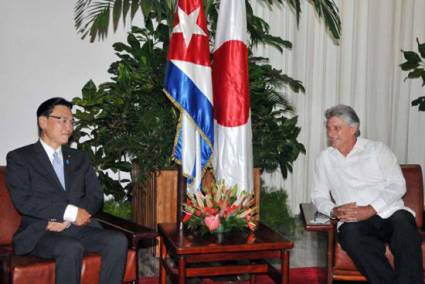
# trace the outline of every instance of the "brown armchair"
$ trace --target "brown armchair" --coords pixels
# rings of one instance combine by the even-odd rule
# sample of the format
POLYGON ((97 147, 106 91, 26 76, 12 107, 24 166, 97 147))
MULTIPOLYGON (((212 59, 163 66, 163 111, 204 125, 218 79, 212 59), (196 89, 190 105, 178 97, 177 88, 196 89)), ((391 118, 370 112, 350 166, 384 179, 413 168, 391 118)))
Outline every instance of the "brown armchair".
MULTIPOLYGON (((335 238, 336 228, 336 224, 332 224, 329 219, 326 223, 317 224, 313 221, 316 215, 316 209, 312 203, 304 203, 300 205, 302 218, 303 218, 305 230, 310 231, 327 232, 327 240, 328 245, 327 254, 327 283, 330 284, 333 280, 354 281, 366 281, 365 277, 362 276, 346 253, 335 238)), ((425 233, 423 230, 423 210, 424 212, 423 182, 422 173, 420 165, 400 165, 406 181, 407 192, 403 198, 405 205, 415 211, 416 215, 416 225, 422 237, 422 256, 425 261, 425 233)), ((386 255, 393 265, 393 257, 387 245, 386 255)))
MULTIPOLYGON (((14 207, 9 196, 5 181, 5 167, 0 165, 0 266, 1 272, 0 283, 11 284, 20 284, 35 283, 51 284, 55 284, 55 264, 53 260, 47 260, 31 256, 19 256, 14 254, 12 246, 12 238, 20 223, 20 216, 14 207)), ((106 213, 102 213, 95 216, 102 224, 105 228, 118 230, 124 233, 129 239, 129 247, 127 259, 127 264, 124 279, 124 283, 137 282, 138 273, 138 247, 143 242, 152 242, 157 235, 157 233, 147 228, 111 215, 106 213)), ((100 256, 93 253, 85 256, 83 263, 81 275, 81 283, 90 284, 99 282, 100 262, 100 256)))

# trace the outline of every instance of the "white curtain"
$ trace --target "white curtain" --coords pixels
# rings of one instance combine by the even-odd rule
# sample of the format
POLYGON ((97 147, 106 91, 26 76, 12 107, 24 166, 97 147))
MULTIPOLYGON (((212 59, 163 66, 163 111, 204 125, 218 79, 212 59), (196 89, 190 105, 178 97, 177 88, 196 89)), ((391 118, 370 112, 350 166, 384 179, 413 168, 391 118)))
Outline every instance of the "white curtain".
POLYGON ((305 0, 302 4, 302 12, 298 28, 295 17, 287 5, 271 10, 266 6, 253 3, 255 13, 265 19, 270 25, 271 33, 293 42, 293 48, 280 53, 271 47, 258 46, 256 53, 270 58, 273 66, 302 81, 306 89, 306 94, 295 94, 289 90, 283 90, 295 107, 301 129, 299 140, 306 146, 306 154, 299 157, 295 164, 293 173, 284 181, 278 171, 271 174, 263 174, 266 185, 287 191, 289 198, 289 205, 294 213, 299 212, 298 203, 309 201, 310 197, 314 161, 319 152, 326 147, 326 137, 323 112, 329 107, 341 103, 351 105, 358 113, 361 123, 361 136, 386 143, 395 153, 400 163, 418 163, 425 167, 425 112, 420 112, 409 104, 413 99, 425 94, 425 88, 421 88, 421 81, 403 80, 408 75, 397 66, 404 60, 400 50, 417 50, 416 38, 425 43, 425 0, 344 0, 336 1, 342 22, 342 35, 339 45, 335 44, 311 5, 305 0))

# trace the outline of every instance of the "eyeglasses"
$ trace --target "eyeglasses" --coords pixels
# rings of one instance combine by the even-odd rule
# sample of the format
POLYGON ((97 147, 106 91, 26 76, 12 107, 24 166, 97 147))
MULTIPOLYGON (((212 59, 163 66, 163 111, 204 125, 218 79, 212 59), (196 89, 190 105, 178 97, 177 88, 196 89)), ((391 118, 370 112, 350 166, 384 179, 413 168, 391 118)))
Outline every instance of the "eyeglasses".
POLYGON ((64 117, 52 115, 49 115, 48 118, 53 118, 59 120, 61 124, 65 125, 69 123, 73 126, 75 126, 76 122, 75 123, 74 119, 71 119, 64 117))

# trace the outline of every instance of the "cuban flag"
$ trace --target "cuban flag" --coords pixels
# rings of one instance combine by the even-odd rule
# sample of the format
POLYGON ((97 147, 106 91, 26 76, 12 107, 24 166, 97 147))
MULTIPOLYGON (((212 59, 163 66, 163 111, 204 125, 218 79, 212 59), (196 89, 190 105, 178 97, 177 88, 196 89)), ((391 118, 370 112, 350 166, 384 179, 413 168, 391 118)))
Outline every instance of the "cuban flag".
POLYGON ((250 100, 248 84, 248 59, 246 15, 245 0, 222 0, 220 4, 213 60, 214 119, 215 129, 214 164, 217 180, 223 180, 227 186, 237 185, 240 192, 244 190, 248 192, 253 192, 253 165, 252 142, 252 133, 250 115, 250 100))
POLYGON ((166 76, 166 94, 181 112, 176 137, 174 156, 176 162, 181 164, 183 174, 187 179, 187 190, 193 193, 200 189, 203 174, 210 163, 213 151, 214 137, 213 106, 211 71, 210 54, 205 15, 203 9, 202 0, 178 0, 168 54, 168 62, 166 76))

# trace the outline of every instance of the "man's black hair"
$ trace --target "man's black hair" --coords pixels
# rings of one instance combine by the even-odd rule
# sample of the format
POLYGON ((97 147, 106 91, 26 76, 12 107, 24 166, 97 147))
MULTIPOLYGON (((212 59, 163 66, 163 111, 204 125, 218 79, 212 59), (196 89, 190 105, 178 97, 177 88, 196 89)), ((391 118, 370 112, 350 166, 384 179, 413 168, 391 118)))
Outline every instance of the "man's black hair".
POLYGON ((60 105, 67 107, 72 110, 72 103, 61 97, 55 97, 47 100, 40 104, 40 105, 37 110, 36 114, 37 114, 38 135, 41 136, 42 131, 38 122, 38 118, 42 116, 48 117, 52 112, 55 106, 60 105))

